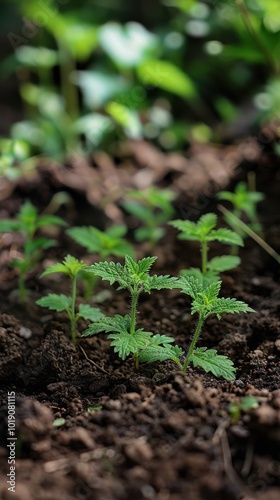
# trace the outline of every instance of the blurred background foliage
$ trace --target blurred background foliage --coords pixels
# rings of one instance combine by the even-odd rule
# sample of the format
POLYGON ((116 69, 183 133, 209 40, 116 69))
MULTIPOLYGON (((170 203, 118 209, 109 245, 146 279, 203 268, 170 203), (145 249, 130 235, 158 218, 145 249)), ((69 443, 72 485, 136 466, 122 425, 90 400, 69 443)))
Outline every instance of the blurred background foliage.
POLYGON ((2 35, 1 94, 3 110, 14 109, 16 120, 1 112, 1 157, 0 168, 9 176, 17 176, 16 170, 9 168, 17 161, 22 163, 32 155, 42 154, 61 159, 69 155, 73 150, 89 153, 102 147, 113 154, 115 142, 127 138, 151 140, 165 151, 183 149, 192 141, 220 143, 247 135, 269 120, 278 121, 280 110, 280 15, 279 0, 140 0, 134 3, 121 0, 2 0, 0 27, 2 35))

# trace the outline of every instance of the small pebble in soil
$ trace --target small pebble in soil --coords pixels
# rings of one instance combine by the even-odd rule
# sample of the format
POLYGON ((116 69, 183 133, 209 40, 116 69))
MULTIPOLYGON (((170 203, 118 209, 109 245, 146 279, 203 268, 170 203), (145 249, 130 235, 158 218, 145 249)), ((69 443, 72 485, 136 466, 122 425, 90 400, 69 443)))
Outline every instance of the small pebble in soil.
POLYGON ((32 336, 32 332, 29 328, 25 327, 22 326, 19 331, 19 335, 22 337, 27 340, 28 339, 32 336))
POLYGON ((280 339, 277 339, 275 342, 275 346, 278 352, 279 351, 280 353, 280 339))

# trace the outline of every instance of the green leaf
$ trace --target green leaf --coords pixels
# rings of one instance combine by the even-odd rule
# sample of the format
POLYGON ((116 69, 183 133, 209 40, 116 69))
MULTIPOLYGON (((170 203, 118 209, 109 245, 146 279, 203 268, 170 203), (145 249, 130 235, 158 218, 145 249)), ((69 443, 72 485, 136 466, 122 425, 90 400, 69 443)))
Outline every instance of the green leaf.
POLYGON ((206 235, 207 234, 217 225, 217 215, 213 213, 208 213, 202 216, 201 216, 197 224, 197 229, 202 233, 206 235))
POLYGON ((212 230, 210 234, 207 237, 207 241, 218 241, 225 244, 233 245, 244 246, 244 243, 242 239, 239 235, 232 231, 226 228, 220 228, 216 230, 212 230))
POLYGON ((106 230, 107 236, 113 239, 118 239, 118 240, 122 238, 126 235, 127 231, 127 229, 126 225, 122 224, 118 225, 113 225, 106 230))
POLYGON ((37 209, 31 202, 27 201, 21 206, 18 216, 19 214, 19 219, 26 224, 30 223, 30 221, 34 222, 38 215, 38 213, 37 209))
POLYGON ((191 357, 191 360, 194 366, 195 367, 200 366, 206 373, 211 372, 214 376, 218 377, 222 377, 228 380, 235 380, 235 369, 231 360, 225 356, 217 354, 217 351, 214 349, 207 349, 203 347, 195 349, 191 357))
POLYGON ((136 241, 159 241, 166 233, 165 229, 160 227, 141 227, 135 230, 135 237, 136 241))
POLYGON ((57 295, 59 294, 50 294, 36 301, 36 304, 40 305, 40 306, 49 308, 50 310, 54 310, 58 312, 61 312, 66 310, 70 307, 71 303, 71 298, 63 294, 57 295))
POLYGON ((202 291, 203 293, 203 286, 198 279, 197 279, 192 276, 184 276, 180 278, 179 278, 177 282, 178 287, 180 287, 182 292, 187 294, 191 296, 192 299, 195 299, 202 291))
POLYGON ((138 261, 138 265, 139 273, 148 273, 150 270, 152 266, 157 259, 157 257, 146 257, 138 261))
POLYGON ((179 288, 178 283, 178 278, 174 277, 170 277, 169 275, 160 276, 154 275, 152 276, 147 276, 147 280, 143 283, 143 288, 148 294, 153 289, 159 290, 164 289, 170 289, 179 288))
POLYGON ((122 316, 120 315, 115 315, 114 317, 110 317, 106 316, 102 317, 99 321, 90 325, 89 326, 82 335, 84 337, 94 335, 103 331, 107 333, 112 332, 116 332, 120 333, 124 331, 124 332, 128 332, 131 323, 131 319, 129 315, 122 316))
POLYGON ((259 404, 258 399, 252 396, 245 396, 240 402, 240 409, 245 412, 250 410, 258 408, 259 404))
POLYGON ((140 351, 139 358, 139 362, 147 362, 152 363, 157 361, 162 362, 169 359, 178 363, 183 353, 181 348, 177 346, 167 345, 154 345, 152 337, 150 344, 142 351, 140 351))
POLYGON ((85 269, 87 268, 86 264, 84 264, 74 257, 69 254, 65 257, 65 258, 62 263, 57 263, 51 266, 47 269, 41 274, 41 277, 44 277, 50 274, 57 273, 62 273, 67 275, 72 278, 77 275, 80 271, 85 269))
POLYGON ((192 98, 196 96, 196 90, 195 86, 187 74, 178 67, 168 61, 156 60, 150 60, 144 62, 137 68, 137 72, 140 79, 144 84, 152 85, 187 99, 192 98))
POLYGON ((36 224, 36 227, 39 228, 51 225, 56 226, 67 226, 67 224, 64 220, 59 217, 52 215, 47 215, 45 216, 43 215, 38 217, 38 220, 36 224))
POLYGON ((169 345, 174 342, 174 339, 165 335, 156 334, 151 337, 148 345, 140 352, 139 357, 139 362, 147 362, 164 361, 168 359, 174 360, 178 361, 181 356, 183 352, 182 349, 177 346, 169 345))
POLYGON ((129 286, 131 281, 130 275, 124 267, 119 263, 110 262, 104 261, 106 262, 99 262, 87 267, 86 272, 92 272, 96 275, 102 277, 102 280, 107 280, 111 285, 117 282, 124 288, 129 286))
POLYGON ((22 229, 21 224, 21 222, 17 220, 1 220, 0 223, 0 232, 8 232, 19 231, 22 229))
POLYGON ((168 223, 171 225, 183 233, 179 235, 179 239, 188 240, 200 240, 201 239, 198 231, 197 230, 197 225, 193 222, 187 220, 183 220, 177 219, 179 220, 174 220, 168 223))
POLYGON ((237 256, 227 255, 222 256, 216 257, 209 261, 207 266, 210 271, 214 271, 218 273, 230 270, 240 265, 240 258, 237 256))
POLYGON ((92 226, 82 226, 80 227, 73 227, 66 230, 66 234, 72 238, 78 243, 83 246, 91 253, 100 253, 101 244, 99 234, 100 236, 101 231, 96 228, 92 226))
POLYGON ((93 322, 101 320, 104 316, 104 315, 100 310, 99 308, 94 308, 87 304, 80 304, 79 307, 79 315, 86 320, 89 320, 93 322))
POLYGON ((245 302, 237 300, 234 298, 217 298, 211 305, 211 309, 209 310, 209 314, 216 314, 219 319, 220 319, 221 314, 225 313, 229 313, 233 314, 240 313, 255 312, 252 308, 248 306, 245 302))
POLYGON ((129 107, 122 104, 116 101, 112 101, 107 104, 105 109, 110 116, 120 125, 121 125, 125 132, 127 136, 134 139, 138 139, 142 138, 143 134, 143 129, 138 113, 134 110, 130 109, 129 107))
POLYGON ((147 222, 147 221, 151 215, 151 209, 138 203, 134 201, 125 201, 122 203, 122 207, 130 214, 134 216, 143 222, 147 222))
POLYGON ((56 263, 48 268, 41 274, 40 278, 42 278, 51 274, 56 273, 61 273, 65 274, 69 276, 69 270, 61 263, 56 263))
POLYGON ((203 290, 202 294, 205 299, 206 303, 210 303, 214 301, 217 297, 220 291, 221 287, 221 281, 216 281, 218 282, 213 283, 208 286, 203 290))
POLYGON ((198 280, 201 284, 201 285, 206 286, 214 282, 218 281, 219 277, 219 273, 211 270, 205 271, 207 272, 203 274, 201 270, 198 268, 190 267, 192 268, 180 270, 180 275, 183 276, 192 276, 198 280))
POLYGON ((149 343, 149 341, 151 334, 150 332, 144 332, 143 329, 138 329, 133 336, 125 330, 119 333, 113 333, 108 335, 108 339, 112 339, 111 346, 115 347, 114 348, 114 352, 118 353, 118 354, 123 361, 130 354, 138 354, 139 350, 145 349, 149 343))

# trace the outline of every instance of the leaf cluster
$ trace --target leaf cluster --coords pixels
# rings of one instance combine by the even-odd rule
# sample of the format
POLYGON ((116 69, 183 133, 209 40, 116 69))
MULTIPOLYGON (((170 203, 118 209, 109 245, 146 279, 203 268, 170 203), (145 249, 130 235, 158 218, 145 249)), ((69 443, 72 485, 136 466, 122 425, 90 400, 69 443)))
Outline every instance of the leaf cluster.
POLYGON ((179 239, 186 240, 198 241, 205 247, 206 255, 205 270, 204 272, 198 268, 192 268, 181 270, 181 276, 193 276, 201 282, 201 284, 209 284, 218 280, 221 272, 227 271, 237 267, 240 263, 240 257, 233 255, 223 255, 207 260, 207 242, 218 241, 223 244, 243 246, 243 241, 241 237, 233 231, 226 228, 221 228, 215 229, 217 225, 217 216, 213 213, 209 213, 204 215, 195 223, 191 221, 175 220, 170 222, 170 224, 181 232, 179 235, 179 239))
POLYGON ((170 277, 169 275, 161 276, 154 275, 150 277, 149 272, 157 257, 145 257, 137 262, 127 255, 125 257, 125 264, 123 265, 119 263, 109 262, 106 261, 93 264, 86 269, 87 272, 92 272, 103 280, 107 280, 112 285, 117 282, 119 285, 119 289, 127 289, 132 292, 139 292, 143 291, 149 293, 154 289, 160 290, 176 288, 178 279, 175 277, 170 277))
POLYGON ((65 226, 66 224, 62 219, 56 216, 52 215, 39 215, 36 207, 30 202, 26 201, 21 207, 15 219, 4 220, 0 221, 0 232, 9 232, 20 231, 24 232, 30 236, 33 236, 36 231, 40 228, 45 227, 51 225, 61 226, 65 226))
POLYGON ((189 277, 186 276, 179 279, 178 284, 181 288, 182 292, 188 294, 192 299, 191 314, 199 313, 203 320, 207 319, 211 314, 215 314, 220 320, 222 314, 227 313, 234 314, 244 312, 254 312, 254 310, 245 303, 234 298, 222 298, 218 297, 221 286, 221 281, 213 283, 205 287, 195 278, 191 276, 189 277))
POLYGON ((241 182, 237 184, 234 192, 226 191, 222 191, 218 193, 217 198, 223 200, 231 202, 235 210, 239 212, 244 212, 249 218, 252 222, 257 216, 257 211, 256 204, 264 200, 265 196, 263 193, 255 191, 250 191, 246 183, 245 182, 241 182))
POLYGON ((109 256, 123 257, 126 255, 134 256, 134 252, 132 247, 124 238, 127 232, 126 226, 122 225, 115 225, 104 231, 102 231, 92 226, 72 227, 65 232, 78 243, 86 248, 89 253, 94 253, 98 254, 101 260, 105 259, 109 256))
POLYGON ((161 190, 154 187, 151 187, 144 191, 128 191, 127 196, 132 199, 125 200, 122 204, 122 206, 128 213, 140 220, 143 225, 135 230, 135 237, 137 241, 144 241, 146 240, 153 244, 161 239, 166 234, 166 230, 161 225, 170 219, 174 212, 172 202, 175 198, 174 192, 170 190, 161 190))
POLYGON ((51 310, 54 310, 58 312, 66 312, 72 324, 72 329, 73 339, 75 342, 75 335, 74 333, 75 325, 79 318, 92 321, 98 321, 103 317, 103 313, 98 308, 94 308, 87 304, 80 304, 77 313, 75 309, 76 305, 75 303, 76 299, 76 280, 79 274, 87 267, 85 264, 74 257, 68 254, 61 263, 57 263, 51 266, 42 273, 41 277, 44 277, 54 273, 61 273, 67 275, 70 279, 72 283, 72 297, 64 294, 56 294, 52 293, 35 301, 39 306, 46 307, 51 310))
POLYGON ((232 245, 236 245, 243 246, 243 242, 241 237, 234 232, 226 228, 221 228, 215 229, 217 225, 217 215, 213 213, 209 213, 200 217, 199 221, 197 223, 187 220, 175 220, 170 222, 170 224, 181 232, 178 239, 186 240, 190 240, 204 242, 218 241, 224 244, 232 245))

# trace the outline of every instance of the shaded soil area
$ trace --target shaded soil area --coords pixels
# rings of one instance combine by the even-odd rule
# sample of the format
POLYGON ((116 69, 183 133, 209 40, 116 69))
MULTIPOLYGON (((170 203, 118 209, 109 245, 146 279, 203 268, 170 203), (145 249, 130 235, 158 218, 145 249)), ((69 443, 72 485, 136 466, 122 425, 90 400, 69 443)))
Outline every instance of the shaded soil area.
MULTIPOLYGON (((225 381, 191 368, 184 375, 170 362, 141 365, 136 373, 131 359, 123 362, 114 354, 104 334, 82 340, 80 336, 87 324, 84 320, 78 323, 78 344, 71 344, 67 317, 38 307, 33 302, 49 292, 69 293, 67 280, 56 274, 40 281, 39 276, 43 269, 70 253, 89 262, 95 261, 63 234, 58 234, 59 246, 48 251, 42 263, 29 273, 29 298, 25 307, 19 305, 15 291, 17 277, 10 264, 20 250, 21 238, 5 234, 1 236, 0 331, 0 429, 0 499, 33 500, 127 500, 134 499, 183 500, 277 500, 280 492, 280 314, 279 264, 249 239, 241 251, 242 267, 223 276, 223 296, 245 300, 257 313, 246 315, 226 316, 220 321, 209 317, 199 345, 215 348, 222 354, 228 355, 238 369, 235 382, 225 381), (16 393, 16 433, 17 437, 16 492, 8 492, 7 438, 8 392, 16 393), (245 396, 255 396, 260 405, 234 419, 229 411, 229 403, 242 401, 245 396), (64 418, 62 425, 54 427, 53 420, 64 418)), ((49 204, 55 192, 65 190, 71 197, 71 203, 60 207, 59 213, 71 224, 92 224, 103 228, 109 219, 114 222, 127 221, 131 234, 136 222, 120 211, 118 201, 126 187, 142 188, 150 183, 175 189, 178 194, 176 202, 177 216, 196 219, 204 212, 216 209, 214 196, 218 189, 244 178, 248 169, 257 169, 258 189, 265 192, 267 198, 259 207, 266 241, 280 253, 279 202, 280 164, 271 149, 251 140, 241 147, 211 148, 193 148, 188 157, 164 155, 149 145, 136 143, 123 145, 115 162, 101 153, 84 165, 78 187, 75 160, 63 169, 63 179, 57 177, 57 165, 41 165, 34 177, 1 186, 1 218, 13 217, 23 199, 30 198, 42 211, 49 204), (103 208, 100 197, 108 200, 103 208)), ((174 290, 155 292, 140 299, 138 316, 139 326, 154 332, 173 336, 183 349, 187 349, 197 320, 190 315, 190 302, 187 296, 174 290)), ((152 253, 159 256, 153 272, 177 276, 181 268, 199 265, 200 255, 196 244, 176 240, 176 231, 171 228, 152 253)), ((107 291, 107 298, 98 305, 107 315, 128 313, 129 296, 99 281, 96 292, 107 291)), ((145 245, 136 247, 139 259, 148 253, 145 245)), ((214 257, 225 249, 213 245, 211 251, 214 257)))

